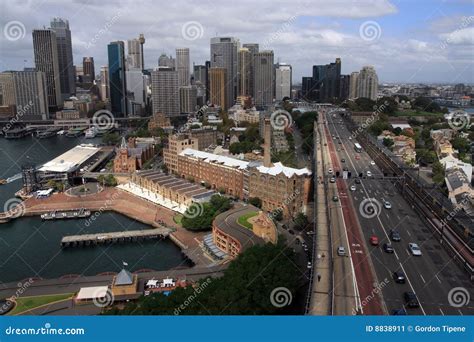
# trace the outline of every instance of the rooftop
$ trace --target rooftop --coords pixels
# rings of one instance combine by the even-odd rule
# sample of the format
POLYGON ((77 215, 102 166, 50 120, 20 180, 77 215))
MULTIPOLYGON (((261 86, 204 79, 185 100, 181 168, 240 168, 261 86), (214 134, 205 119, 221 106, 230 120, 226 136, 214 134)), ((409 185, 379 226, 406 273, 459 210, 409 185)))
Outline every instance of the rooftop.
POLYGON ((66 152, 52 160, 44 164, 38 171, 55 172, 70 172, 74 171, 90 158, 100 151, 100 148, 90 145, 81 144, 75 147, 66 152))
POLYGON ((76 298, 78 300, 85 300, 97 298, 102 298, 106 296, 108 290, 108 286, 97 286, 95 287, 87 287, 81 288, 76 298))

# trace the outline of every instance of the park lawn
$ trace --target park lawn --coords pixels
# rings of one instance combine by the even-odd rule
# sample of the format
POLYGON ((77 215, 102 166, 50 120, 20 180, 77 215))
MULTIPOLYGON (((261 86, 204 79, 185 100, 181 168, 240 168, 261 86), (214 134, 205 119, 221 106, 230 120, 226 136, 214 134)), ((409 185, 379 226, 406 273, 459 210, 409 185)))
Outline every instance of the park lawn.
POLYGON ((177 214, 173 217, 173 221, 179 225, 181 226, 182 225, 181 222, 183 218, 183 215, 181 214, 177 214))
POLYGON ((395 116, 433 116, 435 117, 442 116, 445 114, 441 113, 435 113, 423 111, 416 112, 416 111, 409 110, 407 111, 399 111, 395 112, 395 116))
POLYGON ((70 298, 75 294, 72 293, 68 293, 64 294, 48 295, 41 296, 21 297, 16 299, 16 306, 12 311, 7 314, 11 315, 16 315, 21 313, 38 307, 44 305, 58 301, 63 300, 70 298))
POLYGON ((259 213, 255 211, 253 211, 239 217, 238 219, 238 223, 244 227, 250 230, 252 230, 252 224, 248 222, 248 218, 249 219, 257 215, 259 213))

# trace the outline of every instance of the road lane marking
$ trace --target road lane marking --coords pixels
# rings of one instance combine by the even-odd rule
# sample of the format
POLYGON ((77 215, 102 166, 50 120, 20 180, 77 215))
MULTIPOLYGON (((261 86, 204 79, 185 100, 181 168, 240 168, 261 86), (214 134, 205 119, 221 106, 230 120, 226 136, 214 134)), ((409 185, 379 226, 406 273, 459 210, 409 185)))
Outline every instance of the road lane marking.
POLYGON ((435 276, 439 283, 441 283, 441 281, 437 275, 435 275, 435 276))
POLYGON ((445 315, 441 308, 439 308, 439 310, 443 316, 445 315))
POLYGON ((410 230, 406 230, 407 234, 411 237, 411 235, 409 231, 410 230))
POLYGON ((420 273, 420 276, 423 282, 426 283, 422 275, 420 273))

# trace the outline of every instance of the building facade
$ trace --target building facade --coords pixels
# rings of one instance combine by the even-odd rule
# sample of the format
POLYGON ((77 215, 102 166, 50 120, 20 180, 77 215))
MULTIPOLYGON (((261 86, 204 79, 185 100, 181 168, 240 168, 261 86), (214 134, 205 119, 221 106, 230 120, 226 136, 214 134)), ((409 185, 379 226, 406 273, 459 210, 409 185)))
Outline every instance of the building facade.
POLYGON ((197 90, 196 86, 192 86, 191 85, 187 86, 184 86, 179 88, 180 105, 180 112, 183 113, 192 113, 196 111, 197 101, 197 90))
POLYGON ((179 116, 180 112, 180 102, 178 80, 178 73, 174 69, 167 67, 161 67, 157 70, 153 71, 151 75, 152 103, 153 113, 162 112, 168 117, 172 117, 179 116))
POLYGON ((250 93, 250 84, 252 77, 251 73, 252 71, 251 67, 252 63, 252 55, 249 49, 245 48, 239 49, 238 59, 239 63, 238 68, 238 96, 252 96, 252 93, 250 93))
POLYGON ((110 103, 110 107, 113 114, 118 117, 128 117, 127 92, 126 77, 125 54, 124 41, 117 41, 115 42, 111 42, 108 46, 108 65, 109 83, 110 103))
POLYGON ((209 102, 214 105, 218 106, 224 109, 228 108, 227 100, 229 98, 226 93, 228 91, 227 80, 227 70, 224 68, 214 67, 209 70, 210 87, 209 102))
POLYGON ((281 101, 285 98, 291 98, 292 86, 292 69, 291 65, 285 64, 279 64, 275 71, 275 97, 276 101, 281 101))
POLYGON ((378 92, 378 77, 374 67, 372 66, 364 66, 360 72, 357 78, 357 97, 369 98, 376 101, 378 92))
POLYGON ((117 152, 114 161, 114 173, 132 173, 142 168, 144 163, 151 159, 154 155, 154 145, 147 141, 142 141, 138 138, 130 138, 127 145, 125 138, 122 138, 122 142, 120 147, 117 152))
POLYGON ((176 48, 176 69, 178 73, 178 86, 181 87, 190 85, 190 53, 189 48, 176 48))
POLYGON ((198 140, 190 137, 184 134, 178 134, 174 135, 170 135, 168 139, 168 144, 167 148, 163 149, 163 160, 169 171, 178 174, 178 157, 181 152, 187 148, 198 149, 198 140))
POLYGON ((237 78, 238 68, 238 51, 239 41, 233 37, 215 37, 211 38, 210 51, 211 58, 210 65, 212 69, 216 67, 225 69, 226 80, 225 87, 225 92, 226 100, 224 110, 233 105, 237 92, 238 76, 237 78))
POLYGON ((92 57, 83 57, 83 82, 86 83, 93 83, 95 80, 95 73, 94 58, 92 57))
POLYGON ((274 93, 273 95, 274 73, 274 56, 273 51, 269 50, 264 51, 260 51, 254 55, 254 95, 254 101, 256 106, 269 106, 273 103, 274 93))

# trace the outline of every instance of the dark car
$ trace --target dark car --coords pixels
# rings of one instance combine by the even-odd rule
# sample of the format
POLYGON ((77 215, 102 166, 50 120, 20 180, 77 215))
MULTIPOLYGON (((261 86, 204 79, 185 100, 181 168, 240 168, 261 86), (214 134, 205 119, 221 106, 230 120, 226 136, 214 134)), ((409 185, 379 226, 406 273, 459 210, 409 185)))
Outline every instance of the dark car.
POLYGON ((355 181, 356 184, 361 184, 361 180, 358 178, 356 178, 355 181))
POLYGON ((404 296, 406 304, 409 308, 417 308, 420 306, 419 303, 418 299, 415 293, 414 293, 410 291, 404 293, 404 296))
POLYGON ((407 315, 407 313, 405 309, 403 308, 399 309, 393 309, 391 312, 392 315, 407 315))
POLYGON ((401 271, 397 271, 393 273, 393 277, 395 282, 397 283, 404 284, 406 280, 405 276, 401 271))
POLYGON ((293 235, 294 235, 294 231, 290 229, 291 230, 288 230, 289 233, 293 235))
POLYGON ((344 158, 340 160, 342 161, 340 162, 345 163, 345 159, 344 158))
POLYGON ((394 253, 394 250, 391 244, 389 243, 384 243, 383 246, 384 251, 387 253, 394 253))
POLYGON ((391 230, 390 232, 390 236, 391 240, 397 242, 401 241, 401 238, 399 232, 395 230, 391 230))

